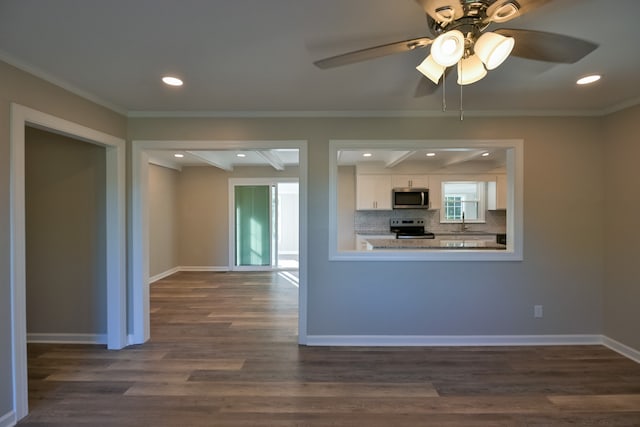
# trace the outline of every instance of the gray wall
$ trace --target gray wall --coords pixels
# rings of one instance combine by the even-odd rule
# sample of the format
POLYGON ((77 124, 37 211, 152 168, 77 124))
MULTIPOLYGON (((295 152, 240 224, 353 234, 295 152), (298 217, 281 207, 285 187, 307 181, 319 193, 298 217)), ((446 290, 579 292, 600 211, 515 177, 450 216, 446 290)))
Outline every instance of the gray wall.
POLYGON ((313 335, 375 334, 380 335, 535 334, 597 334, 602 332, 602 305, 604 262, 603 241, 604 203, 602 118, 467 118, 462 122, 456 118, 361 119, 130 119, 130 132, 133 139, 179 139, 260 140, 305 139, 309 140, 308 237, 308 334, 313 335), (524 262, 328 262, 328 144, 330 139, 395 139, 448 139, 523 138, 525 142, 524 195, 524 262), (534 304, 544 304, 545 317, 540 320, 533 317, 534 304))
POLYGON ((180 171, 156 165, 150 163, 148 178, 149 245, 149 273, 151 277, 168 271, 179 266, 178 253, 179 244, 178 223, 178 205, 180 171))
POLYGON ((106 183, 105 148, 37 129, 27 128, 25 139, 26 273, 27 333, 77 333, 106 334, 106 256, 105 233, 106 183))
POLYGON ((640 157, 640 106, 609 116, 605 122, 606 135, 604 157, 606 196, 605 246, 606 250, 604 298, 605 321, 604 326, 604 333, 609 337, 640 351, 640 334, 637 329, 640 324, 640 267, 637 244, 640 240, 640 191, 637 186, 640 181, 640 169, 637 164, 640 157))
POLYGON ((11 315, 10 261, 10 155, 10 104, 14 102, 122 138, 126 136, 127 119, 123 116, 21 71, 0 61, 0 136, 0 417, 11 410, 13 398, 12 394, 11 315))

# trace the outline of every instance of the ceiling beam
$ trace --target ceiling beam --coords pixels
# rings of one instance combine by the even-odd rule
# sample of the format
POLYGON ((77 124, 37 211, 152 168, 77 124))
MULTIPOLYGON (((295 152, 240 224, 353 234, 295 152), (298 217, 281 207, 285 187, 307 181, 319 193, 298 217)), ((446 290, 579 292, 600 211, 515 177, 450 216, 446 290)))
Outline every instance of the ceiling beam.
POLYGON ((261 151, 256 151, 256 154, 263 158, 265 160, 275 169, 281 171, 285 169, 284 163, 280 157, 274 152, 270 150, 261 151))
POLYGON ((229 162, 224 160, 213 151, 185 151, 189 154, 207 163, 208 164, 229 172, 233 171, 233 164, 229 162))
POLYGON ((482 151, 471 151, 457 152, 460 154, 453 155, 441 165, 445 167, 460 163, 466 162, 478 157, 482 154, 482 151))
POLYGON ((385 164, 385 168, 391 168, 397 166, 397 165, 413 155, 417 151, 402 151, 400 152, 393 152, 392 151, 390 160, 385 164))

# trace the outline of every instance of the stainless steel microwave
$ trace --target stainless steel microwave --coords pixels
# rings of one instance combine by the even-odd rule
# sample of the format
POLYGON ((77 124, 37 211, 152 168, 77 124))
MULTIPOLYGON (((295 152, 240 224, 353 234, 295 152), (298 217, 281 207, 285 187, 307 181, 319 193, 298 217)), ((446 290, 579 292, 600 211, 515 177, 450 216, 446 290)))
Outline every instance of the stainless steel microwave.
POLYGON ((392 191, 392 207, 395 209, 429 209, 429 190, 426 188, 416 188, 412 187, 410 188, 394 188, 392 191))

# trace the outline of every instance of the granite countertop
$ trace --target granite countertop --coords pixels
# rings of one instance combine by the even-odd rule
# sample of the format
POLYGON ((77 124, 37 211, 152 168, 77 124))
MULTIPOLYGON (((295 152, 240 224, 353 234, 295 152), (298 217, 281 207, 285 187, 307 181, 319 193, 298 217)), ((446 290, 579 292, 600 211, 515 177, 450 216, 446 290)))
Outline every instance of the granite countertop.
POLYGON ((367 241, 371 248, 374 249, 480 249, 503 250, 507 249, 505 245, 494 242, 479 240, 443 240, 437 239, 368 239, 367 241))

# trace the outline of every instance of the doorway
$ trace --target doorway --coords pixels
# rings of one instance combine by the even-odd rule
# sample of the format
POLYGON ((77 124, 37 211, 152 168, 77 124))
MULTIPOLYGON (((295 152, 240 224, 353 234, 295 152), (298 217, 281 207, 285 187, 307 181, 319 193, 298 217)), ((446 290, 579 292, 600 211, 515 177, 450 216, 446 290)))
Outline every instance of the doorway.
POLYGON ((307 267, 306 263, 307 249, 307 206, 308 142, 303 140, 226 141, 176 140, 161 141, 155 140, 132 140, 132 214, 130 264, 131 301, 130 308, 132 333, 131 338, 132 343, 143 343, 150 338, 149 305, 149 255, 148 194, 149 153, 156 151, 220 151, 249 150, 266 151, 275 149, 297 151, 299 156, 297 180, 299 184, 299 221, 297 229, 299 234, 298 305, 298 344, 307 344, 307 321, 307 267))
POLYGON ((13 410, 17 420, 22 418, 28 414, 28 403, 26 335, 25 204, 25 128, 29 126, 76 138, 86 142, 103 146, 106 150, 106 202, 105 207, 106 229, 105 235, 106 261, 107 346, 111 349, 120 349, 126 345, 126 310, 125 254, 125 140, 109 135, 18 104, 11 104, 10 142, 11 146, 11 211, 10 224, 12 236, 10 248, 11 259, 12 319, 13 400, 13 410))
POLYGON ((275 180, 271 182, 267 180, 235 179, 230 181, 230 205, 234 208, 230 219, 233 239, 230 243, 230 259, 233 263, 232 270, 298 269, 299 265, 299 183, 286 180, 275 180))

